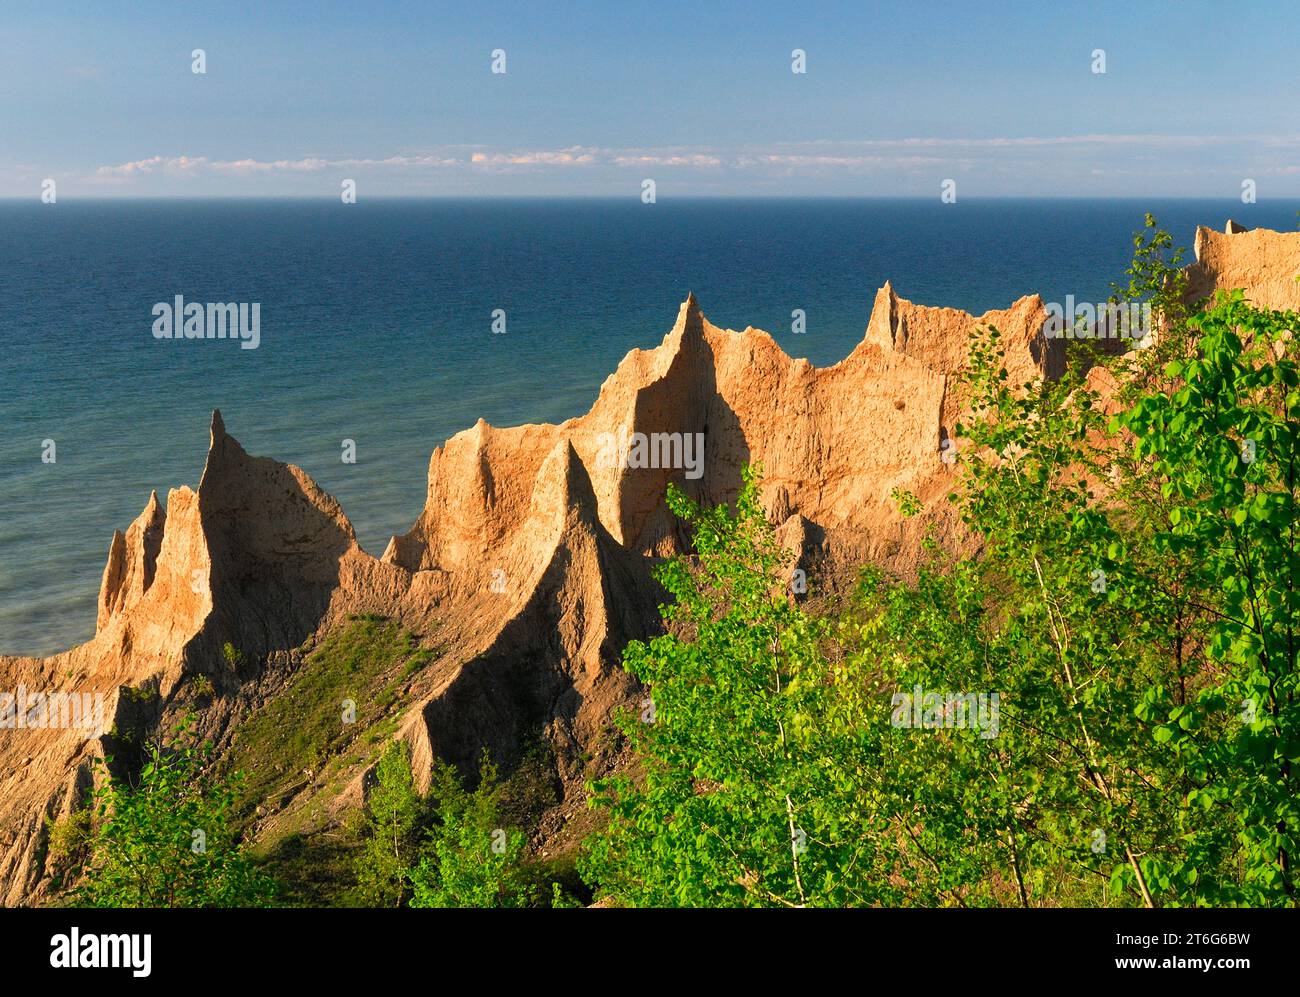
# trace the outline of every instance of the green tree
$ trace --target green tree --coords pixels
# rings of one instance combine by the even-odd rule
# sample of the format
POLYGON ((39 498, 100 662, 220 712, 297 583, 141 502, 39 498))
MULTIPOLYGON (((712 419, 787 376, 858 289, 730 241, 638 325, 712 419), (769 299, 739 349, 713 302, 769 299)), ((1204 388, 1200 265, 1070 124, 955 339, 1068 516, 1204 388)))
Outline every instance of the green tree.
POLYGON ((1270 905, 1296 902, 1295 863, 1300 842, 1300 814, 1295 767, 1300 761, 1300 718, 1296 698, 1300 608, 1300 553, 1297 549, 1297 473, 1300 456, 1300 382, 1295 335, 1300 315, 1254 308, 1235 292, 1221 295, 1212 307, 1188 320, 1196 344, 1186 360, 1171 361, 1164 374, 1177 383, 1171 392, 1149 394, 1115 419, 1115 428, 1133 434, 1135 458, 1158 485, 1166 503, 1152 542, 1169 557, 1194 564, 1197 607, 1208 619, 1200 650, 1209 679, 1194 698, 1175 698, 1159 689, 1144 705, 1142 715, 1160 723, 1154 737, 1183 762, 1183 799, 1193 814, 1229 815, 1227 821, 1186 821, 1186 854, 1161 863, 1155 870, 1162 880, 1196 884, 1206 864, 1230 854, 1236 876, 1215 878, 1199 888, 1206 902, 1270 905))
POLYGON ((657 575, 674 601, 663 610, 669 634, 626 648, 624 666, 650 689, 639 715, 620 715, 619 725, 637 750, 642 772, 615 776, 593 786, 594 801, 607 815, 608 826, 589 842, 580 869, 612 902, 640 906, 805 906, 887 902, 898 894, 880 871, 885 844, 868 774, 878 767, 889 703, 861 681, 861 663, 828 658, 821 645, 832 637, 830 622, 810 617, 794 604, 778 572, 787 557, 777 545, 759 504, 755 472, 747 470, 734 514, 724 506, 705 511, 671 488, 668 505, 691 525, 697 558, 670 560, 657 575))
POLYGON ((1183 267, 1187 249, 1176 245, 1173 236, 1161 227, 1153 214, 1147 212, 1144 217, 1144 230, 1133 235, 1133 257, 1125 273, 1127 283, 1113 283, 1111 297, 1114 302, 1148 303, 1158 324, 1163 327, 1165 341, 1178 341, 1178 332, 1197 308, 1197 303, 1189 298, 1187 273, 1183 267))
MULTIPOLYGON (((882 596, 883 661, 898 687, 982 692, 999 698, 1000 731, 986 747, 959 740, 951 747, 940 737, 908 738, 893 757, 894 789, 920 882, 928 875, 957 903, 1128 903, 1112 895, 1114 869, 1127 868, 1139 903, 1154 902, 1143 860, 1172 844, 1167 762, 1135 711, 1148 690, 1165 686, 1175 668, 1166 650, 1170 603, 1166 591, 1131 570, 1150 552, 1131 525, 1146 518, 1123 474, 1111 475, 1117 455, 1105 434, 1105 413, 1079 366, 1058 382, 1008 383, 996 329, 972 342, 969 373, 971 412, 957 432, 966 440, 957 500, 967 525, 982 543, 982 556, 951 566, 925 565, 915 585, 891 584, 882 596)), ((1154 576, 1172 580, 1176 566, 1163 561, 1154 576)))
MULTIPOLYGON (((499 811, 501 788, 495 767, 485 754, 481 762, 478 786, 472 791, 465 790, 454 767, 440 762, 434 765, 429 797, 434 816, 419 863, 411 873, 413 888, 411 907, 526 907, 535 904, 537 891, 524 862, 526 843, 520 830, 501 826, 499 811)), ((553 903, 561 898, 557 883, 553 887, 553 903)))
POLYGON ((152 742, 135 786, 110 776, 111 757, 103 761, 104 784, 94 795, 94 814, 89 845, 90 857, 75 895, 76 903, 92 907, 241 907, 270 905, 275 885, 257 870, 242 848, 230 820, 234 795, 232 782, 210 782, 203 777, 202 764, 210 746, 195 744, 189 719, 176 728, 171 743, 152 742))
MULTIPOLYGON (((609 824, 591 840, 581 870, 612 901, 636 905, 793 905, 881 903, 961 905, 1280 905, 1296 903, 1297 633, 1296 468, 1300 435, 1296 315, 1254 308, 1237 292, 1208 303, 1188 301, 1172 240, 1149 217, 1121 298, 1152 301, 1159 333, 1153 347, 1120 357, 1073 349, 1061 381, 1010 384, 996 330, 984 330, 971 343, 957 502, 980 556, 953 562, 935 541, 911 582, 866 571, 850 605, 811 617, 783 592, 778 551, 749 476, 735 509, 700 510, 673 491, 669 505, 694 528, 695 557, 671 560, 659 574, 673 601, 664 611, 667 635, 628 647, 624 662, 653 695, 641 717, 621 718, 640 767, 592 787, 609 824), (995 725, 901 725, 887 705, 916 692, 998 697, 995 725)), ((919 511, 914 496, 894 494, 905 515, 919 511)))
POLYGON ((1185 357, 1155 368, 1150 354, 1114 360, 1119 411, 1111 421, 1079 370, 1057 385, 1008 385, 994 331, 972 348, 973 420, 959 431, 968 437, 958 502, 985 549, 978 561, 923 573, 916 586, 885 585, 881 622, 891 641, 884 656, 899 681, 947 685, 971 680, 979 663, 1002 693, 1004 729, 996 756, 924 756, 938 742, 921 739, 890 764, 913 794, 915 837, 939 884, 956 876, 963 899, 1000 902, 998 878, 1015 882, 1019 901, 1183 905, 1294 903, 1296 717, 1295 713, 1296 441, 1300 429, 1294 338, 1298 316, 1252 308, 1238 292, 1163 324, 1164 356, 1185 357), (984 788, 975 795, 953 790, 972 782, 984 788))
POLYGON ((399 741, 390 745, 377 763, 375 782, 367 797, 364 813, 361 848, 355 860, 357 898, 363 906, 400 907, 410 895, 410 868, 417 850, 423 802, 413 783, 409 750, 405 742, 399 741))

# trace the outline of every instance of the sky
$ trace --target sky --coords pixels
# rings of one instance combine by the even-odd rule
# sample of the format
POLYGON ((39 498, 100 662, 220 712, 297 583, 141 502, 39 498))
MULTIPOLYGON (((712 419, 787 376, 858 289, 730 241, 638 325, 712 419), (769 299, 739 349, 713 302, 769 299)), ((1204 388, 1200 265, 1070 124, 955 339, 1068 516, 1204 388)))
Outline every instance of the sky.
POLYGON ((944 180, 954 179, 959 196, 1236 196, 1253 179, 1258 198, 1300 196, 1300 10, 1290 1, 1232 4, 1178 0, 1111 2, 767 2, 554 3, 284 2, 4 2, 0 36, 0 197, 40 198, 43 180, 55 180, 58 198, 261 196, 338 197, 344 180, 355 180, 358 196, 640 196, 646 179, 664 196, 939 196, 944 180), (206 73, 193 72, 195 49, 203 49, 206 73), (804 51, 804 73, 792 72, 794 50, 804 51), (491 71, 496 50, 505 52, 504 73, 491 71))

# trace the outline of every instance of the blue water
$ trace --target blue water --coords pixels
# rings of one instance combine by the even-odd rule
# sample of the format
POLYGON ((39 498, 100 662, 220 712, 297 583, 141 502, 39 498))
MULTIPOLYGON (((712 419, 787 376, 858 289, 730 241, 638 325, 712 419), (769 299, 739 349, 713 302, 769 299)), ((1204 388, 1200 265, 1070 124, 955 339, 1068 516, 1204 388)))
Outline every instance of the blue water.
POLYGON ((1189 246, 1197 222, 1220 227, 1230 215, 1248 225, 1294 229, 1298 203, 1086 201, 731 200, 401 201, 369 200, 347 206, 334 201, 232 201, 0 202, 0 652, 44 655, 92 636, 99 581, 113 529, 127 527, 153 490, 198 483, 214 406, 247 450, 298 464, 341 501, 367 550, 379 554, 390 535, 407 530, 423 506, 428 456, 443 441, 481 416, 498 425, 561 420, 587 410, 604 378, 630 348, 657 345, 690 290, 717 326, 767 328, 787 351, 823 366, 843 358, 861 338, 875 291, 887 278, 911 300, 983 312, 1036 290, 1049 300, 1098 300, 1125 266, 1146 209, 1189 246), (261 346, 249 351, 229 341, 158 341, 151 335, 152 307, 181 293, 189 301, 261 302, 261 346), (807 313, 807 334, 790 333, 790 312, 799 307, 807 313), (358 442, 356 465, 339 460, 344 437, 358 442), (492 311, 507 311, 507 334, 491 333, 492 311), (56 440, 57 463, 41 463, 41 441, 56 440))

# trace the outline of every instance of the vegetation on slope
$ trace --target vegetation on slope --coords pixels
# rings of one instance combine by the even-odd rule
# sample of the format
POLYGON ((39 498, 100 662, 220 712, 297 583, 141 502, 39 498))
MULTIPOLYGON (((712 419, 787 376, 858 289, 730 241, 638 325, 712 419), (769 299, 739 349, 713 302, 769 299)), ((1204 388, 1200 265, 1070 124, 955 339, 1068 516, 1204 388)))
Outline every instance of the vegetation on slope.
MULTIPOLYGON (((669 503, 694 526, 698 558, 673 561, 660 574, 675 602, 665 611, 671 634, 628 647, 624 664, 653 689, 653 708, 620 721, 640 757, 644 779, 618 775, 594 787, 610 824, 590 841, 582 870, 611 903, 635 905, 1295 905, 1300 821, 1297 671, 1300 556, 1296 544, 1300 409, 1296 314, 1253 309, 1237 292, 1186 314, 1169 307, 1161 346, 1109 364, 1122 379, 1119 414, 1109 418, 1077 365, 1060 383, 1008 384, 994 330, 973 344, 970 380, 975 402, 956 501, 986 546, 980 559, 947 564, 938 548, 912 584, 866 571, 853 604, 836 613, 812 616, 790 598, 776 569, 782 562, 750 478, 735 510, 697 508, 676 492, 669 503)), ((1133 287, 1158 297, 1177 293, 1157 258, 1166 241, 1139 240, 1133 287)))
POLYGON ((413 785, 407 748, 401 742, 391 745, 377 765, 376 784, 365 803, 362 845, 355 858, 356 900, 365 906, 455 907, 517 907, 570 905, 563 887, 548 865, 528 857, 526 835, 506 816, 520 800, 519 781, 500 782, 495 765, 484 755, 474 789, 466 789, 456 769, 443 763, 435 764, 428 793, 421 795, 413 785))
MULTIPOLYGON (((814 611, 790 597, 783 574, 787 561, 759 504, 755 470, 733 508, 700 508, 672 489, 668 503, 693 529, 695 553, 664 564, 666 635, 628 646, 623 662, 652 692, 640 711, 619 717, 637 764, 591 786, 598 828, 588 839, 578 869, 603 903, 640 906, 1067 905, 1130 906, 1295 905, 1300 748, 1297 464, 1300 460, 1300 316, 1252 308, 1238 293, 1186 308, 1170 239, 1149 220, 1120 296, 1152 301, 1163 327, 1156 347, 1113 359, 1072 343, 1070 371, 1058 382, 1009 385, 995 329, 973 340, 968 378, 972 404, 954 500, 984 543, 980 558, 950 562, 934 538, 917 578, 906 581, 867 569, 847 603, 814 611), (1121 387, 1103 400, 1086 372, 1101 363, 1121 387)), ((153 752, 139 787, 109 786, 94 820, 68 823, 50 836, 59 863, 90 868, 83 903, 264 903, 267 885, 238 849, 235 825, 271 811, 261 842, 290 902, 428 906, 554 906, 570 904, 551 867, 530 856, 524 831, 539 797, 525 768, 503 784, 487 758, 473 788, 439 765, 428 795, 416 791, 404 746, 388 745, 404 690, 429 656, 391 622, 363 617, 327 637, 287 688, 243 724, 224 766, 249 778, 199 789, 193 754, 153 752), (374 765, 376 779, 357 822, 342 827, 322 810, 359 771, 374 765), (181 831, 200 822, 218 848, 205 859, 181 855, 181 831)), ((914 495, 896 494, 904 515, 919 507, 914 495)))
POLYGON ((103 761, 104 781, 94 796, 94 807, 54 835, 58 863, 66 866, 70 880, 79 881, 70 898, 77 906, 116 908, 157 907, 243 907, 267 905, 274 895, 274 883, 259 871, 242 846, 231 816, 238 781, 205 780, 201 770, 211 746, 196 743, 189 720, 179 726, 165 745, 160 738, 149 743, 146 760, 134 785, 108 776, 111 759, 103 761))
POLYGON ((282 900, 290 904, 329 905, 348 902, 353 856, 361 845, 355 824, 337 819, 333 802, 376 761, 395 731, 412 682, 435 655, 415 637, 385 617, 356 616, 325 635, 287 686, 240 725, 222 765, 225 771, 246 773, 235 803, 240 820, 250 829, 257 824, 255 852, 283 886, 282 900))
POLYGON ((399 625, 376 615, 352 618, 347 624, 327 633, 286 688, 240 725, 227 759, 228 768, 248 773, 238 804, 244 814, 260 803, 286 802, 339 760, 355 762, 367 756, 372 746, 393 726, 403 684, 430 662, 433 652, 419 646, 416 636, 403 632, 399 625))

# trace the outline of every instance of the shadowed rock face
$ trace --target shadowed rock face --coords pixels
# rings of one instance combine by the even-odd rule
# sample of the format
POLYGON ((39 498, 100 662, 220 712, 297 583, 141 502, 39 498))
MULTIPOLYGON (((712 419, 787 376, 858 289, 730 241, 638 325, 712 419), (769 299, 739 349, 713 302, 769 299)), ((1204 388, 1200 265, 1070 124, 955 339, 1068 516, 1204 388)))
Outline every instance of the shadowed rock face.
POLYGON ((109 621, 128 606, 137 604, 153 582, 166 519, 165 512, 158 500, 157 493, 153 492, 145 509, 124 535, 119 531, 114 532, 101 586, 96 631, 101 631, 109 621))
POLYGON ((871 555, 904 572, 913 566, 919 539, 933 518, 957 529, 946 503, 931 502, 928 514, 906 523, 897 516, 889 492, 904 487, 932 500, 947 492, 952 471, 942 460, 941 443, 956 424, 962 403, 952 385, 964 367, 968 336, 982 324, 1002 328, 1013 370, 1023 381, 1051 373, 1050 351, 1039 332, 1045 315, 1039 298, 1024 298, 1010 309, 975 317, 959 311, 913 305, 887 287, 880 292, 866 337, 847 359, 823 370, 787 356, 767 333, 750 328, 738 333, 709 324, 692 295, 682 306, 676 323, 657 349, 631 351, 605 383, 589 413, 561 424, 496 429, 481 421, 432 454, 427 505, 410 533, 392 539, 382 560, 414 571, 445 570, 457 586, 488 587, 496 550, 532 516, 529 486, 558 442, 567 441, 590 478, 597 518, 615 542, 634 554, 666 556, 683 550, 684 536, 663 502, 667 485, 675 480, 689 496, 708 503, 732 501, 739 490, 744 465, 762 464, 765 502, 776 524, 799 515, 851 543, 853 556, 871 555), (704 459, 699 477, 689 477, 681 468, 627 467, 607 460, 609 439, 635 436, 703 439, 704 459))
MULTIPOLYGON (((793 560, 832 572, 868 561, 910 574, 927 531, 937 528, 955 554, 976 550, 946 499, 955 478, 940 449, 963 415, 959 384, 971 332, 984 324, 999 328, 1014 383, 1059 375, 1061 343, 1043 338, 1044 305, 1036 295, 981 316, 909 303, 887 285, 878 292, 864 339, 843 362, 821 369, 785 355, 765 331, 726 331, 710 324, 691 295, 660 347, 630 352, 603 385, 589 413, 561 424, 495 428, 481 420, 432 453, 425 506, 409 533, 392 539, 380 559, 361 550, 342 508, 298 467, 247 455, 214 413, 207 464, 197 490, 174 488, 163 505, 154 493, 135 522, 112 536, 100 594, 96 636, 84 645, 45 659, 0 657, 0 689, 98 691, 106 697, 107 715, 95 730, 0 730, 0 903, 39 901, 45 886, 44 817, 59 817, 82 800, 92 784, 90 761, 105 750, 104 734, 116 722, 158 724, 176 704, 176 691, 190 674, 204 673, 222 694, 204 716, 205 735, 220 738, 252 708, 246 676, 221 653, 226 642, 267 665, 355 613, 382 613, 421 633, 436 623, 444 650, 427 691, 406 715, 400 734, 412 744, 417 777, 425 782, 434 756, 471 768, 484 747, 506 760, 539 734, 551 741, 567 793, 581 792, 579 758, 603 735, 613 710, 636 695, 635 683, 617 665, 625 643, 656 631, 658 591, 650 573, 654 560, 686 549, 686 539, 663 503, 669 481, 706 504, 734 500, 745 464, 761 463, 763 502, 793 560), (639 435, 681 458, 685 439, 703 440, 703 461, 696 469, 610 460, 610 442, 639 435), (889 494, 897 487, 917 494, 924 512, 904 521, 889 494), (121 694, 124 686, 156 688, 152 706, 121 694)), ((1200 228, 1189 279, 1196 293, 1242 286, 1253 301, 1274 308, 1300 308, 1300 235, 1260 231, 1219 234, 1200 228)))

